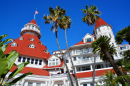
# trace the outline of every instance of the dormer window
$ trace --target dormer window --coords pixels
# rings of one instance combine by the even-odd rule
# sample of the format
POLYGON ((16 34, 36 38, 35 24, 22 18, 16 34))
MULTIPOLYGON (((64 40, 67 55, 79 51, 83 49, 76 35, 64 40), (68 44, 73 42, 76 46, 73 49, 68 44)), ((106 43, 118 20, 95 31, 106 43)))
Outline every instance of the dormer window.
POLYGON ((28 47, 33 48, 35 48, 35 45, 33 43, 28 46, 28 47))
POLYGON ((11 45, 11 47, 17 46, 17 43, 15 42, 14 41, 11 45))
POLYGON ((44 50, 45 53, 49 53, 48 52, 47 48, 46 50, 44 50))
POLYGON ((19 40, 23 40, 23 37, 20 37, 19 40))
POLYGON ((42 45, 43 43, 40 41, 39 43, 42 45))
POLYGON ((60 65, 60 63, 59 59, 52 59, 48 61, 48 66, 53 66, 60 65))
POLYGON ((30 38, 30 41, 34 41, 34 39, 32 38, 30 38))
POLYGON ((91 42, 92 40, 92 38, 89 38, 85 39, 85 42, 91 42))

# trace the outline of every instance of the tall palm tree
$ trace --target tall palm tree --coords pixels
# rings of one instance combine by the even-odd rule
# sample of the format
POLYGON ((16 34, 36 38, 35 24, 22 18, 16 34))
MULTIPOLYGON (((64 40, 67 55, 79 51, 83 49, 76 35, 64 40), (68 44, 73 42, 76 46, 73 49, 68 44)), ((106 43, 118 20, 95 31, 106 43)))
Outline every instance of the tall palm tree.
POLYGON ((129 42, 130 45, 130 26, 129 26, 127 27, 126 27, 121 30, 117 32, 116 36, 116 40, 118 44, 121 44, 123 41, 124 40, 128 42, 129 42))
POLYGON ((72 66, 72 68, 74 72, 76 84, 76 86, 79 86, 76 73, 75 68, 73 63, 72 58, 70 54, 70 52, 68 46, 67 38, 66 33, 66 29, 69 28, 70 28, 72 22, 71 21, 69 16, 63 16, 61 20, 60 18, 60 24, 59 25, 61 29, 65 30, 65 37, 67 49, 67 51, 69 54, 70 59, 72 66))
MULTIPOLYGON (((114 70, 118 77, 119 76, 123 76, 124 74, 117 65, 114 60, 113 56, 116 52, 116 50, 113 45, 108 44, 110 43, 110 38, 106 36, 102 36, 96 40, 92 43, 93 52, 95 53, 98 52, 99 53, 102 60, 105 61, 109 61, 112 66, 114 70)), ((123 85, 124 86, 124 82, 121 82, 123 85)))
MULTIPOLYGON (((100 14, 100 10, 99 12, 98 9, 95 5, 87 7, 89 6, 87 5, 86 4, 86 9, 80 9, 83 11, 84 17, 83 16, 82 21, 88 24, 88 26, 93 25, 94 30, 95 29, 94 25, 97 20, 98 20, 100 14)), ((94 86, 95 80, 95 66, 96 58, 94 55, 94 59, 93 70, 93 86, 94 86)))
MULTIPOLYGON (((51 28, 52 29, 50 30, 55 32, 56 40, 57 44, 61 54, 62 54, 61 49, 58 42, 58 38, 57 34, 60 21, 59 20, 65 15, 66 11, 62 8, 59 7, 61 6, 58 6, 54 9, 50 7, 49 10, 50 14, 48 16, 44 16, 43 19, 45 19, 45 24, 51 24, 52 23, 53 24, 51 28)), ((66 63, 66 61, 63 57, 63 54, 62 57, 64 61, 64 63, 66 67, 67 71, 70 81, 71 86, 74 86, 73 83, 70 73, 68 67, 66 63)))

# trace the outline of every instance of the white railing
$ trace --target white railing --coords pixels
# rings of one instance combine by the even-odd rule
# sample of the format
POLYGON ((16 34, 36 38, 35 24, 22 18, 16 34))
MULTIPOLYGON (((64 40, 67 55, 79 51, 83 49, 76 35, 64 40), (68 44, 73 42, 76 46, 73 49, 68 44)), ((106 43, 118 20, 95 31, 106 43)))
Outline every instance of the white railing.
POLYGON ((21 31, 26 30, 32 30, 38 32, 40 34, 41 34, 40 31, 41 30, 36 29, 32 29, 24 27, 24 28, 21 29, 21 31))

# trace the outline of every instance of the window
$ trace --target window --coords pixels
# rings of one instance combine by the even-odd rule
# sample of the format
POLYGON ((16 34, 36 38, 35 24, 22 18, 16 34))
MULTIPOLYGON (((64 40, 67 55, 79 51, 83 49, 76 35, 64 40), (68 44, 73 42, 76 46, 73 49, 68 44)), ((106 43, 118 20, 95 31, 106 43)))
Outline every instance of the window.
POLYGON ((69 63, 69 60, 66 60, 66 63, 69 63))
POLYGON ((35 58, 35 64, 39 63, 38 62, 37 58, 36 60, 35 58))
POLYGON ((23 62, 25 62, 26 58, 27 57, 23 57, 22 63, 23 62))
POLYGON ((96 69, 100 69, 103 68, 103 64, 99 64, 95 66, 96 69))
POLYGON ((126 47, 120 47, 121 51, 122 50, 126 49, 126 47))
POLYGON ((42 65, 42 60, 39 60, 39 65, 42 65))
POLYGON ((77 71, 81 71, 81 67, 76 67, 77 69, 77 71))
POLYGON ((89 38, 85 39, 85 42, 91 42, 92 40, 92 38, 89 38))
POLYGON ((76 61, 76 57, 73 57, 73 60, 76 61))
POLYGON ((30 58, 27 58, 27 62, 30 62, 30 58))
POLYGON ((20 37, 19 40, 23 40, 23 37, 20 37))
POLYGON ((83 68, 82 66, 82 71, 90 70, 90 66, 84 66, 83 68))
POLYGON ((17 46, 17 43, 15 42, 14 41, 11 45, 12 47, 17 46))
POLYGON ((87 84, 83 84, 83 86, 87 86, 87 84))
POLYGON ((59 59, 52 59, 48 61, 48 66, 51 66, 60 65, 60 63, 59 59))
POLYGON ((35 45, 34 44, 30 44, 29 47, 31 48, 35 48, 35 45))
POLYGON ((23 57, 19 56, 18 58, 18 62, 21 62, 21 58, 23 57))
POLYGON ((34 39, 32 38, 30 38, 30 41, 34 41, 34 39))
POLYGON ((40 41, 39 43, 42 45, 43 43, 40 41))
POLYGON ((110 38, 111 38, 111 34, 109 33, 110 38))
POLYGON ((45 53, 49 53, 48 52, 47 48, 46 50, 44 50, 45 53))
POLYGON ((41 83, 36 83, 36 86, 41 86, 41 83))
POLYGON ((33 86, 33 83, 32 82, 28 82, 28 86, 33 86))
POLYGON ((31 59, 31 64, 35 63, 34 62, 34 59, 31 59))

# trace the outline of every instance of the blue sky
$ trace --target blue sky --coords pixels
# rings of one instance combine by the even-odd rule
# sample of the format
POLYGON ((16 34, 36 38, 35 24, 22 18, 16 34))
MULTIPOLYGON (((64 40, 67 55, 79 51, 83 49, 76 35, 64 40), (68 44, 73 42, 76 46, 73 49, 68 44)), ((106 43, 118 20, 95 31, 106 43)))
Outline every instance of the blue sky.
MULTIPOLYGON (((101 16, 100 17, 114 28, 113 29, 114 34, 115 34, 121 29, 130 25, 130 4, 129 6, 130 1, 128 0, 0 0, 0 26, 1 28, 0 35, 7 34, 8 34, 8 37, 6 38, 11 38, 16 39, 21 36, 20 35, 21 30, 24 26, 26 24, 31 21, 34 17, 34 15, 36 8, 39 13, 36 16, 36 21, 41 30, 41 34, 42 36, 40 40, 42 41, 45 46, 47 46, 48 49, 50 53, 53 51, 59 50, 58 49, 56 42, 55 35, 51 30, 50 31, 51 25, 47 24, 45 26, 44 21, 42 18, 44 14, 48 14, 49 12, 49 7, 53 7, 54 8, 57 6, 59 6, 67 11, 66 15, 70 16, 73 23, 72 23, 71 27, 68 31, 67 34, 69 47, 81 41, 87 32, 88 33, 92 34, 93 28, 92 26, 87 26, 87 24, 83 23, 82 20, 83 14, 81 10, 81 9, 85 9, 85 5, 95 5, 99 8, 97 9, 102 12, 101 16)), ((65 39, 64 34, 64 30, 59 30, 58 35, 59 43, 61 47, 61 49, 66 49, 65 39)))

